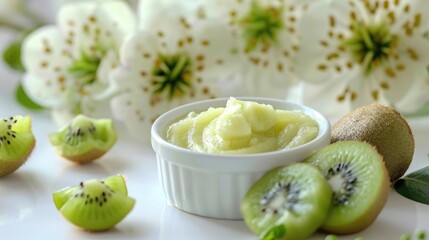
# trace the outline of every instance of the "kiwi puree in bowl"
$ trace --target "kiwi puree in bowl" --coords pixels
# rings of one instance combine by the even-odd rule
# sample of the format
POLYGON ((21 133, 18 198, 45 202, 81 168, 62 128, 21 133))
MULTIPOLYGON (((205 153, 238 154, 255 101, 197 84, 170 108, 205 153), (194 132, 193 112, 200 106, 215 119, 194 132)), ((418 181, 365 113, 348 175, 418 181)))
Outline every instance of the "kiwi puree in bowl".
POLYGON ((218 154, 239 154, 260 153, 292 148, 306 143, 316 138, 319 132, 319 127, 317 121, 302 111, 300 110, 286 110, 276 109, 272 106, 251 101, 243 101, 231 98, 226 102, 226 107, 210 108, 207 110, 199 113, 193 112, 189 113, 186 117, 170 125, 167 131, 167 140, 172 144, 198 152, 202 152, 218 154))

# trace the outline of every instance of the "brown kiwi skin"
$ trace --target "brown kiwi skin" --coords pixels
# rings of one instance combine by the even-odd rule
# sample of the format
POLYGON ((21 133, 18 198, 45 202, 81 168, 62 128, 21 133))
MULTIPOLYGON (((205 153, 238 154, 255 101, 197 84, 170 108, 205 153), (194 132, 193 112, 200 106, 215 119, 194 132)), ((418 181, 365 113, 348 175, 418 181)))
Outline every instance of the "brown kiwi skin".
POLYGON ((396 111, 392 108, 378 103, 375 103, 358 108, 345 116, 332 126, 331 139, 332 143, 343 140, 357 140, 364 141, 376 147, 377 151, 382 155, 385 162, 390 177, 390 181, 393 182, 402 177, 407 170, 413 158, 415 145, 414 139, 411 128, 401 114, 396 111))
POLYGON ((367 214, 362 214, 362 216, 349 224, 350 225, 345 225, 340 228, 336 229, 332 229, 322 225, 321 230, 326 232, 340 235, 351 234, 359 232, 365 229, 371 225, 376 219, 386 203, 391 189, 391 184, 388 171, 386 167, 385 163, 381 154, 379 154, 375 147, 371 145, 377 153, 381 162, 383 166, 382 171, 384 181, 383 181, 378 201, 374 202, 368 210, 367 214))
POLYGON ((4 161, 0 159, 0 178, 8 175, 14 172, 24 164, 32 153, 35 147, 36 141, 34 137, 32 145, 25 155, 24 155, 22 159, 14 161, 4 161))
POLYGON ((75 163, 82 164, 84 164, 89 163, 98 159, 106 153, 107 152, 102 150, 96 149, 91 149, 91 150, 85 153, 85 154, 74 156, 69 156, 65 157, 63 156, 64 158, 75 163))

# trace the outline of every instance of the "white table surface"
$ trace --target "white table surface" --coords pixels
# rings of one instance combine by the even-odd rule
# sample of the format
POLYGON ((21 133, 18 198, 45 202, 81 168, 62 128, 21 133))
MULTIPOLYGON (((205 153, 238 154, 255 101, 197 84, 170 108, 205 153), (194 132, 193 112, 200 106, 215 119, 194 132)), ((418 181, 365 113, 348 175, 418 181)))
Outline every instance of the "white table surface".
MULTIPOLYGON (((76 165, 57 156, 47 139, 47 134, 58 129, 46 112, 34 112, 24 109, 15 102, 13 94, 18 76, 0 64, 0 117, 7 117, 18 114, 31 114, 33 118, 33 129, 38 143, 29 161, 15 173, 0 179, 0 239, 120 239, 181 240, 189 239, 220 240, 248 240, 257 239, 247 228, 242 221, 218 220, 200 217, 185 213, 166 204, 158 178, 155 155, 150 146, 138 143, 124 131, 120 133, 119 140, 112 150, 100 160, 92 164, 84 165, 76 165), (130 195, 136 199, 136 205, 132 212, 112 230, 100 233, 90 233, 76 228, 64 219, 56 209, 51 198, 52 192, 66 186, 73 185, 90 178, 101 178, 122 172, 126 177, 130 195)), ((339 239, 353 239, 359 236, 369 239, 398 239, 402 233, 412 233, 418 230, 426 230, 429 234, 429 206, 412 202, 402 197, 392 190, 387 203, 376 221, 366 230, 355 235, 344 236, 339 239)), ((428 156, 429 150, 429 118, 410 120, 416 142, 416 149, 414 159, 410 167, 409 172, 429 164, 428 156)), ((311 239, 323 239, 326 234, 314 234, 311 239)))

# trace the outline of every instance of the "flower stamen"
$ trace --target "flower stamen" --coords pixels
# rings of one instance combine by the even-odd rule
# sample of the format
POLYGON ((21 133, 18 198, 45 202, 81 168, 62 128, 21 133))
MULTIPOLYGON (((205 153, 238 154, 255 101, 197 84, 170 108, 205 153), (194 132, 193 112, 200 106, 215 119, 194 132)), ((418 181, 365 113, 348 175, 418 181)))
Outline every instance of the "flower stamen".
POLYGON ((259 5, 255 0, 252 5, 250 10, 244 18, 239 21, 244 30, 243 32, 243 36, 246 42, 245 51, 250 52, 256 48, 259 43, 265 46, 269 46, 269 42, 275 42, 277 39, 277 33, 283 26, 282 16, 283 12, 283 8, 267 7, 263 7, 259 5))
POLYGON ((181 54, 165 55, 160 54, 157 60, 154 68, 152 72, 155 77, 152 82, 155 88, 154 93, 161 93, 167 90, 170 101, 174 96, 182 96, 185 92, 185 88, 191 88, 190 78, 192 80, 191 62, 189 58, 185 55, 181 54))
POLYGON ((94 83, 97 79, 97 71, 101 61, 103 55, 104 57, 103 51, 98 51, 98 53, 90 55, 82 51, 80 58, 75 60, 68 69, 69 73, 73 75, 81 87, 94 83))
POLYGON ((398 42, 398 37, 390 33, 389 26, 386 22, 382 22, 379 24, 371 25, 367 25, 361 22, 355 22, 353 25, 351 37, 347 38, 343 42, 344 47, 348 50, 354 60, 363 66, 365 75, 369 75, 373 69, 379 66, 393 54, 398 42))

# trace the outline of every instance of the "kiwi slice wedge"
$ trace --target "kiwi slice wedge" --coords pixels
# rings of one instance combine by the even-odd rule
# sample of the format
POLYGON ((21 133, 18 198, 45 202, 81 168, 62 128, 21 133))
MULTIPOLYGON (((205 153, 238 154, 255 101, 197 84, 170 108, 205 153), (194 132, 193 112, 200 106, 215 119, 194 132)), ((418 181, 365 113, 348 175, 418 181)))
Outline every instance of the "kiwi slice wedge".
POLYGON ((357 140, 367 142, 376 147, 377 150, 383 157, 392 183, 403 176, 411 164, 413 158, 415 146, 414 138, 411 129, 406 121, 401 114, 396 111, 391 107, 377 103, 373 103, 359 108, 348 114, 333 125, 332 130, 331 141, 334 142, 348 140, 357 140))
POLYGON ((390 188, 389 176, 382 157, 373 146, 367 143, 359 141, 341 141, 327 146, 312 155, 304 161, 318 168, 328 181, 332 189, 333 194, 332 203, 332 208, 326 220, 321 228, 326 231, 337 234, 346 234, 358 232, 372 224, 382 209, 387 199, 390 188))
MULTIPOLYGON (((70 199, 81 186, 77 185, 78 186, 66 187, 54 193, 53 194, 53 198, 56 208, 59 210, 64 204, 66 202, 70 199)), ((119 192, 123 194, 128 195, 128 191, 126 185, 125 179, 124 179, 123 175, 119 174, 117 175, 111 176, 101 180, 101 182, 105 184, 111 188, 113 190, 119 192)))
POLYGON ((247 193, 241 203, 241 210, 245 221, 249 228, 262 239, 273 237, 273 239, 293 239, 295 240, 304 239, 317 230, 324 221, 327 215, 331 205, 332 193, 330 186, 318 169, 310 165, 302 163, 297 163, 289 166, 277 168, 268 172, 256 182, 252 186, 247 193))
POLYGON ((115 175, 102 180, 92 179, 82 182, 78 185, 64 188, 52 194, 55 206, 65 218, 75 225, 86 230, 93 231, 103 231, 111 228, 121 221, 134 207, 135 200, 127 195, 127 190, 125 181, 122 175, 115 175))
POLYGON ((59 155, 71 161, 82 164, 93 161, 99 158, 112 148, 116 141, 117 135, 113 123, 111 119, 95 119, 87 117, 83 115, 78 115, 66 126, 61 129, 57 132, 49 135, 49 139, 51 143, 56 149, 59 155))
POLYGON ((31 116, 13 116, 13 117, 2 119, 0 119, 0 177, 5 176, 13 172, 23 165, 33 151, 36 141, 31 129, 31 116))

